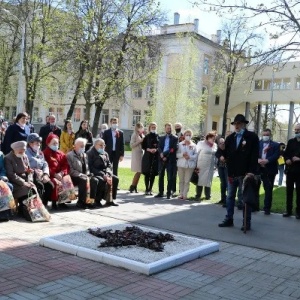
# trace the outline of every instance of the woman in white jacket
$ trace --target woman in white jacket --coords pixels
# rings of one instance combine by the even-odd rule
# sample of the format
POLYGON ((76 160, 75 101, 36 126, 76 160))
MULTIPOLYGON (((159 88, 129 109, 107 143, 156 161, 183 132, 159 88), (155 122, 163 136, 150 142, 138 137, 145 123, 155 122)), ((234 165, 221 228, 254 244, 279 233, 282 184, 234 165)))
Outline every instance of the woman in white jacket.
POLYGON ((179 143, 179 146, 176 154, 178 159, 177 162, 179 181, 179 186, 180 194, 178 198, 183 200, 187 199, 187 195, 189 190, 190 179, 194 170, 196 166, 197 160, 197 155, 196 144, 191 141, 192 135, 192 130, 188 129, 184 133, 183 137, 185 137, 183 141, 179 143))

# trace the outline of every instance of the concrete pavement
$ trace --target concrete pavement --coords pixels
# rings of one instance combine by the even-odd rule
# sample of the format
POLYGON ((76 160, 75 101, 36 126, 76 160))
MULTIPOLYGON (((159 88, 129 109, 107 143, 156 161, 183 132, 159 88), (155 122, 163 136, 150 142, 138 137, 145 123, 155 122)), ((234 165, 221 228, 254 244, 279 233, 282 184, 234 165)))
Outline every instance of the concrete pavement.
POLYGON ((225 210, 217 205, 207 205, 177 200, 159 200, 139 194, 129 194, 121 191, 117 201, 121 206, 92 210, 78 211, 73 204, 69 210, 53 212, 51 223, 31 223, 18 219, 5 223, 0 223, 0 299, 169 299, 262 299, 271 300, 300 299, 300 268, 299 221, 294 218, 285 219, 278 215, 265 216, 258 212, 253 218, 253 230, 245 235, 240 231, 241 213, 237 211, 235 220, 236 226, 232 228, 218 228, 216 224, 224 218, 225 210), (91 226, 100 226, 127 221, 212 239, 220 242, 221 248, 219 252, 149 277, 129 271, 90 261, 38 246, 39 239, 44 236, 85 229, 91 226))

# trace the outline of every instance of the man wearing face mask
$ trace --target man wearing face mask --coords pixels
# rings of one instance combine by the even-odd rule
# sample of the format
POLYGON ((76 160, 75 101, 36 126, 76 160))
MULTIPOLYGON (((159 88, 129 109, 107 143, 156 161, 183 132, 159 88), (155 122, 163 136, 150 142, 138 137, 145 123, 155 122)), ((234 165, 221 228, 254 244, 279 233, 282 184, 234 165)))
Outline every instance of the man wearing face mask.
POLYGON ((295 133, 294 137, 288 141, 286 149, 284 153, 284 157, 286 165, 286 211, 283 215, 283 217, 289 217, 292 215, 293 205, 293 200, 294 184, 296 187, 296 219, 300 219, 300 123, 296 124, 294 129, 295 133))
POLYGON ((118 184, 119 180, 117 176, 114 175, 112 171, 112 166, 108 154, 105 150, 105 143, 103 139, 97 138, 94 142, 94 146, 87 152, 88 162, 89 167, 90 171, 94 176, 94 180, 93 184, 95 185, 92 189, 92 181, 91 184, 91 198, 95 199, 96 206, 100 207, 102 206, 101 201, 103 199, 107 200, 105 206, 119 206, 113 201, 116 200, 118 184), (111 190, 111 195, 109 194, 111 190))
POLYGON ((123 160, 124 154, 124 140, 123 131, 119 130, 118 127, 118 118, 113 117, 110 121, 110 129, 104 131, 103 136, 103 140, 105 141, 106 147, 106 152, 108 153, 110 161, 112 164, 113 169, 113 173, 116 177, 118 174, 118 164, 123 160))
MULTIPOLYGON (((238 188, 242 189, 243 181, 246 175, 257 174, 258 170, 259 140, 256 134, 247 130, 245 125, 250 122, 246 120, 245 116, 241 114, 237 114, 231 124, 234 126, 235 130, 232 134, 227 137, 225 141, 225 147, 219 160, 222 162, 226 161, 228 173, 228 193, 226 203, 227 214, 223 222, 219 224, 219 227, 231 227, 234 225, 233 221, 235 198, 238 188)), ((251 230, 251 214, 252 208, 248 205, 246 205, 246 230, 251 230)), ((243 212, 243 216, 245 216, 245 206, 243 212)), ((240 229, 244 231, 244 226, 240 229)))
POLYGON ((46 149, 46 140, 49 134, 51 133, 57 135, 59 139, 60 138, 61 132, 61 128, 56 125, 56 118, 54 115, 50 115, 49 118, 49 123, 48 123, 40 128, 39 136, 42 138, 42 150, 46 149))
POLYGON ((279 148, 279 144, 271 140, 271 129, 265 129, 262 133, 262 138, 259 144, 259 157, 258 161, 261 178, 265 192, 264 205, 264 215, 270 215, 271 208, 273 195, 273 188, 276 175, 277 175, 278 169, 277 161, 279 157, 280 153, 279 148))
MULTIPOLYGON (((76 206, 80 208, 94 208, 93 204, 86 204, 87 192, 87 182, 91 176, 90 170, 89 169, 87 156, 85 152, 85 148, 87 140, 83 138, 77 138, 74 142, 74 149, 66 154, 68 162, 70 169, 70 174, 73 184, 78 187, 78 201, 76 206)), ((92 183, 92 177, 91 179, 90 188, 92 189, 93 184, 92 183)))
POLYGON ((159 165, 159 193, 154 197, 160 198, 164 196, 164 182, 165 170, 167 173, 167 199, 170 199, 175 191, 173 191, 174 185, 174 181, 176 181, 177 163, 176 158, 176 154, 178 147, 178 137, 172 134, 172 123, 165 123, 165 131, 166 135, 160 136, 159 140, 158 151, 160 156, 159 165))

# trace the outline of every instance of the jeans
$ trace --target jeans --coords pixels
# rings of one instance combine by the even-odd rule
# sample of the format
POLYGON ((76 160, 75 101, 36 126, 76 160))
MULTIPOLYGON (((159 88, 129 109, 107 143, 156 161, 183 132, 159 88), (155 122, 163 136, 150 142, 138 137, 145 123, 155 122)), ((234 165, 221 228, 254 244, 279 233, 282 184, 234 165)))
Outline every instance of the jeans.
MULTIPOLYGON (((228 219, 233 219, 235 202, 235 197, 238 189, 241 196, 242 198, 242 193, 243 177, 236 177, 234 178, 229 178, 228 183, 228 193, 226 201, 227 216, 225 217, 228 219)), ((251 223, 251 208, 248 204, 247 206, 246 221, 248 225, 251 223)))
POLYGON ((282 165, 278 165, 279 176, 278 185, 279 186, 283 185, 282 184, 284 173, 284 169, 285 165, 283 163, 282 165))
POLYGON ((167 195, 171 195, 172 192, 175 192, 171 190, 174 188, 174 181, 176 181, 177 169, 176 161, 174 162, 172 162, 168 161, 164 162, 161 160, 160 159, 159 166, 159 193, 162 194, 164 193, 164 182, 165 170, 167 173, 167 195))
POLYGON ((273 188, 276 174, 269 174, 265 171, 264 170, 261 174, 261 178, 265 192, 264 203, 264 211, 266 212, 270 212, 272 204, 273 192, 273 188))
POLYGON ((221 201, 225 203, 226 201, 226 194, 228 186, 228 175, 227 168, 225 167, 218 167, 218 172, 220 180, 221 199, 221 201))

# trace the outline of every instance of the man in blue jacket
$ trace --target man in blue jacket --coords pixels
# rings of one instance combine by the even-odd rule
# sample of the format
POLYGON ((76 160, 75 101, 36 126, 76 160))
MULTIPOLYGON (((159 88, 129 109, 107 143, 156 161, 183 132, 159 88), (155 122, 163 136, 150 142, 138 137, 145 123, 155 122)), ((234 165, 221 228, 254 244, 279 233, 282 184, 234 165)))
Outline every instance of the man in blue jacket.
POLYGON ((265 129, 262 133, 262 138, 259 144, 259 157, 258 161, 261 178, 265 192, 264 205, 264 211, 265 215, 270 215, 271 208, 273 195, 273 189, 275 178, 278 172, 278 165, 277 161, 279 157, 280 153, 279 148, 279 143, 272 141, 271 136, 271 129, 265 129))

